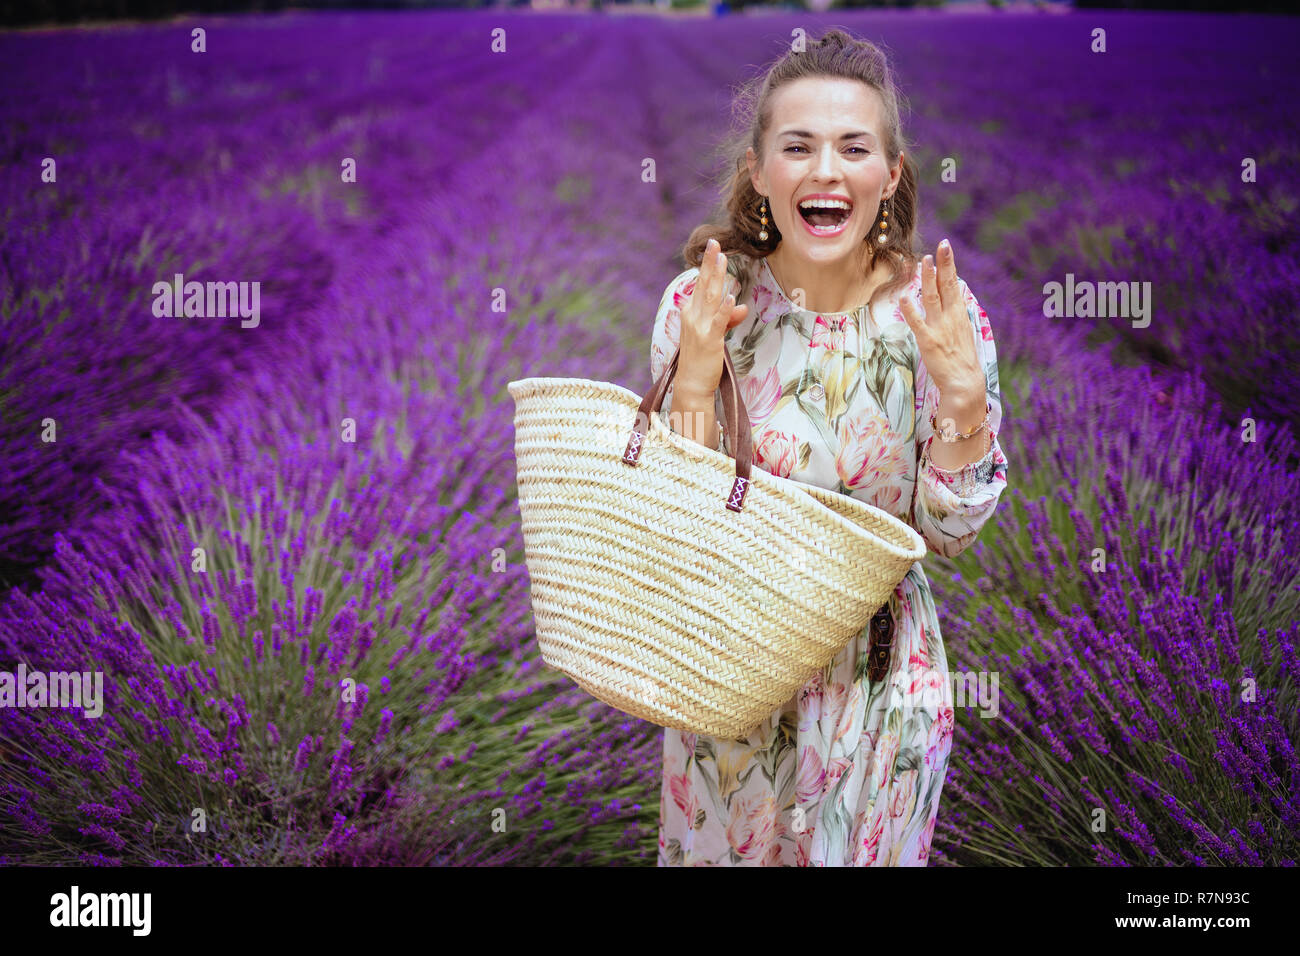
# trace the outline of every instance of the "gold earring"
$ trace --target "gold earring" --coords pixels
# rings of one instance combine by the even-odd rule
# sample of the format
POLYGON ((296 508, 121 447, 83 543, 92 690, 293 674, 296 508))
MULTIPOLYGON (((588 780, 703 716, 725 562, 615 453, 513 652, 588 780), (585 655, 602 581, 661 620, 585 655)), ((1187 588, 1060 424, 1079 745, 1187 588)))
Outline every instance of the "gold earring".
POLYGON ((765 227, 768 222, 766 212, 766 197, 764 197, 760 207, 761 220, 763 227, 758 234, 761 241, 765 241, 770 237, 765 227))
POLYGON ((892 202, 892 195, 882 201, 881 218, 877 228, 881 231, 877 238, 878 244, 883 245, 889 240, 886 231, 889 225, 888 219, 892 202))

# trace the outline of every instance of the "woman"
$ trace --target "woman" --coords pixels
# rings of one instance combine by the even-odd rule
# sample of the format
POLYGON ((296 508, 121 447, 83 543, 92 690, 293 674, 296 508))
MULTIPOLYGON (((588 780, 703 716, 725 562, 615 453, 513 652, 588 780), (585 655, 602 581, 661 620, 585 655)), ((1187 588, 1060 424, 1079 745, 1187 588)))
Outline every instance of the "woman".
MULTIPOLYGON (((995 348, 987 315, 961 278, 947 242, 921 260, 914 251, 916 166, 903 155, 897 96, 886 59, 875 46, 833 29, 803 52, 785 54, 761 80, 730 184, 725 226, 700 226, 685 247, 689 268, 671 281, 660 303, 652 337, 651 370, 656 381, 680 347, 679 371, 662 409, 665 419, 695 441, 723 450, 718 389, 725 346, 735 366, 754 436, 754 464, 772 473, 839 491, 887 511, 916 528, 933 551, 953 557, 967 547, 993 512, 1007 479, 1006 460, 997 439, 1001 416, 995 348)), ((926 866, 951 746, 954 718, 946 656, 927 578, 918 561, 882 609, 893 628, 882 671, 874 667, 869 627, 746 740, 728 740, 665 729, 658 865, 926 866)))

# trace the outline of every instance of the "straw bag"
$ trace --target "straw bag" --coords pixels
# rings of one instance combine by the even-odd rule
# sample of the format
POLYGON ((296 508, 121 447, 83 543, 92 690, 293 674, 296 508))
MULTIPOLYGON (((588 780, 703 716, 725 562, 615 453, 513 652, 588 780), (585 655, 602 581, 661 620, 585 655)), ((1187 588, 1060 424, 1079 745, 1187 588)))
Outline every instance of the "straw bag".
POLYGON ((518 500, 538 643, 543 659, 598 699, 621 711, 666 727, 732 739, 746 738, 870 623, 926 547, 916 531, 890 514, 845 495, 752 469, 752 432, 729 355, 724 348, 722 399, 731 459, 666 428, 658 412, 678 367, 679 352, 643 399, 613 383, 564 378, 528 378, 507 383, 515 403, 518 500))

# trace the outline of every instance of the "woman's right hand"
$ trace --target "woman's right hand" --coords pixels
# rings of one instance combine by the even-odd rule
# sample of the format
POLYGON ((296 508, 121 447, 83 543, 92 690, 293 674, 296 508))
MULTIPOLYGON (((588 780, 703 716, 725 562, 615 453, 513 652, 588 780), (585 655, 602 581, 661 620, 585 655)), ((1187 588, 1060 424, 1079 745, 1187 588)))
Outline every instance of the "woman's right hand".
POLYGON ((726 261, 716 240, 710 239, 706 246, 696 282, 690 297, 680 310, 680 356, 674 382, 674 393, 712 398, 720 383, 723 367, 724 333, 744 320, 748 313, 748 305, 736 305, 734 296, 726 292, 726 261))

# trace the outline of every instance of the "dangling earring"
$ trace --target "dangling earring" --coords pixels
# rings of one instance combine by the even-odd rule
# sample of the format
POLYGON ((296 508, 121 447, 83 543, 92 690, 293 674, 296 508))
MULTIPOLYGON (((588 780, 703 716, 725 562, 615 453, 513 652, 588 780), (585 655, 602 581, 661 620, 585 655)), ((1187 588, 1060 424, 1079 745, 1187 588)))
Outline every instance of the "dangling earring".
POLYGON ((888 219, 892 205, 892 195, 882 201, 881 218, 877 227, 880 232, 877 238, 877 243, 882 246, 887 242, 889 237, 886 232, 889 225, 888 219))
POLYGON ((766 211, 766 207, 767 201, 765 196, 760 206, 761 221, 763 226, 759 233, 759 240, 765 241, 770 237, 765 227, 768 222, 766 211))

